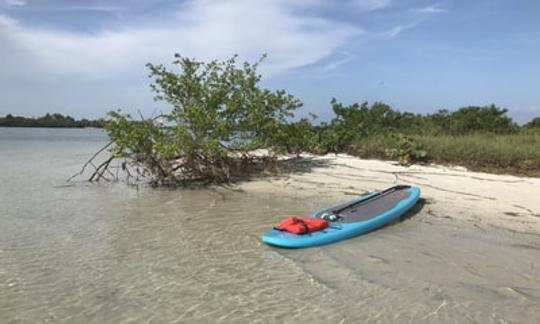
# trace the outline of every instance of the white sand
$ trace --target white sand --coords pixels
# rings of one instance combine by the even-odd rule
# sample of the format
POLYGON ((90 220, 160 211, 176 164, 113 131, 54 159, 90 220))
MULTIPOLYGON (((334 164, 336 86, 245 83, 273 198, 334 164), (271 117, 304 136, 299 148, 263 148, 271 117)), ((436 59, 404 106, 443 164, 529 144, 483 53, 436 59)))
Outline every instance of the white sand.
POLYGON ((490 226, 517 232, 535 235, 540 235, 540 178, 533 178, 472 172, 460 167, 453 168, 434 165, 428 166, 414 165, 410 167, 400 166, 393 162, 374 160, 365 160, 343 154, 335 155, 331 154, 322 157, 305 156, 306 160, 296 163, 306 168, 305 169, 278 177, 247 182, 239 185, 241 189, 248 191, 278 192, 290 191, 293 195, 322 196, 326 199, 345 200, 366 192, 384 188, 397 184, 412 184, 421 188, 425 204, 420 214, 424 217, 448 221, 459 221, 468 223, 482 230, 489 230, 490 226))

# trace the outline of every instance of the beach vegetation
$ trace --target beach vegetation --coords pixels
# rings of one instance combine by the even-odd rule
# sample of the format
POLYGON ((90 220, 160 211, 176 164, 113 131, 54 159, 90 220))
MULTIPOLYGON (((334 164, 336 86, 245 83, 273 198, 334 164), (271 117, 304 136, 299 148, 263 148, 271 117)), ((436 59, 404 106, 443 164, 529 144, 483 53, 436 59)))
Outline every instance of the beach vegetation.
POLYGON ((507 109, 494 105, 462 107, 454 111, 440 109, 430 114, 402 112, 382 102, 344 104, 334 97, 329 103, 334 115, 332 119, 320 122, 312 113, 309 118, 295 119, 294 112, 303 105, 297 98, 283 90, 273 90, 260 86, 261 76, 257 71, 260 62, 239 64, 236 56, 224 61, 204 62, 177 55, 171 66, 148 64, 156 100, 166 102, 171 109, 156 116, 145 117, 141 114, 135 118, 119 110, 110 112, 105 127, 111 141, 107 147, 112 156, 96 167, 91 179, 99 180, 112 174, 108 169, 112 160, 121 159, 121 168, 130 176, 149 178, 153 184, 173 184, 196 181, 207 183, 217 183, 275 168, 279 156, 300 157, 301 153, 323 154, 332 153, 346 153, 363 158, 391 159, 402 165, 417 163, 435 163, 465 166, 474 170, 532 175, 540 175, 540 116, 520 127, 507 114, 507 109))
POLYGON ((540 117, 535 117, 537 118, 534 118, 529 122, 524 125, 524 128, 527 129, 535 129, 540 130, 540 117))
POLYGON ((388 135, 396 138, 396 144, 392 147, 385 149, 385 155, 391 159, 397 159, 400 164, 406 166, 410 165, 414 163, 426 161, 427 159, 427 153, 420 142, 419 142, 412 137, 401 134, 392 134, 388 135))
POLYGON ((110 112, 106 129, 113 144, 112 151, 115 157, 126 159, 151 176, 155 183, 175 183, 186 180, 206 180, 210 182, 228 182, 232 177, 245 174, 261 165, 275 161, 277 153, 285 150, 294 152, 304 148, 310 138, 307 133, 311 128, 311 123, 305 120, 290 122, 294 111, 303 104, 297 99, 283 90, 271 90, 260 86, 261 75, 256 71, 260 62, 237 64, 237 56, 224 61, 212 61, 208 63, 176 55, 171 68, 161 65, 147 64, 153 82, 151 87, 155 94, 155 99, 169 103, 170 110, 156 117, 135 119, 119 111, 110 112), (265 149, 265 154, 253 153, 259 149, 265 149))

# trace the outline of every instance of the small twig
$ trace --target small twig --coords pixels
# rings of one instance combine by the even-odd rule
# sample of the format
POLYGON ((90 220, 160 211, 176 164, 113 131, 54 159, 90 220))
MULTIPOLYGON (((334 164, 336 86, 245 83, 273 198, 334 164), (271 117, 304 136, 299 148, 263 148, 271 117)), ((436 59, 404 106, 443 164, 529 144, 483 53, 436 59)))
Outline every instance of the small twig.
POLYGON ((97 169, 93 163, 93 160, 102 152, 110 146, 111 146, 113 142, 111 141, 104 146, 100 149, 86 162, 78 173, 76 173, 66 180, 66 182, 68 182, 72 180, 74 178, 83 174, 87 166, 90 164, 95 168, 97 169))
MULTIPOLYGON (((90 182, 94 181, 94 179, 97 175, 97 179, 95 179, 95 181, 99 181, 103 176, 104 173, 107 169, 110 163, 114 158, 114 156, 111 156, 111 157, 99 165, 95 172, 92 175, 89 179, 88 181, 90 182)), ((108 179, 106 178, 105 178, 106 180, 108 179)))

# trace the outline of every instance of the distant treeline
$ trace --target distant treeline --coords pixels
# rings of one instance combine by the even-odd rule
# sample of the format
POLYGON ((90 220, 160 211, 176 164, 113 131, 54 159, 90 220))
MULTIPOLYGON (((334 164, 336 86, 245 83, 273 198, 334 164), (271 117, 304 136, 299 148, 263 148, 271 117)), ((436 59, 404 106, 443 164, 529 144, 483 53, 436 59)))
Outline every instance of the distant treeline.
POLYGON ((104 127, 105 122, 104 119, 92 120, 85 119, 77 120, 67 114, 66 116, 57 113, 51 114, 48 113, 42 117, 32 118, 17 116, 9 114, 4 117, 0 117, 0 127, 50 127, 73 128, 95 127, 100 128, 104 127))

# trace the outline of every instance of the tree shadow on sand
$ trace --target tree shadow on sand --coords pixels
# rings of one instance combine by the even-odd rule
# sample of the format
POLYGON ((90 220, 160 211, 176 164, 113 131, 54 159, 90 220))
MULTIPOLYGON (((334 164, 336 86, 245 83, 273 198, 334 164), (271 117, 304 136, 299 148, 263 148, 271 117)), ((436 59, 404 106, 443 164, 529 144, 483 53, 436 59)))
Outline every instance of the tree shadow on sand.
POLYGON ((245 171, 246 171, 244 176, 237 176, 231 179, 231 184, 240 184, 243 182, 258 180, 281 178, 286 178, 289 176, 296 174, 303 174, 312 172, 316 168, 322 168, 329 167, 332 163, 332 161, 327 159, 318 159, 314 157, 303 157, 297 158, 293 158, 275 161, 270 164, 263 164, 245 171))

